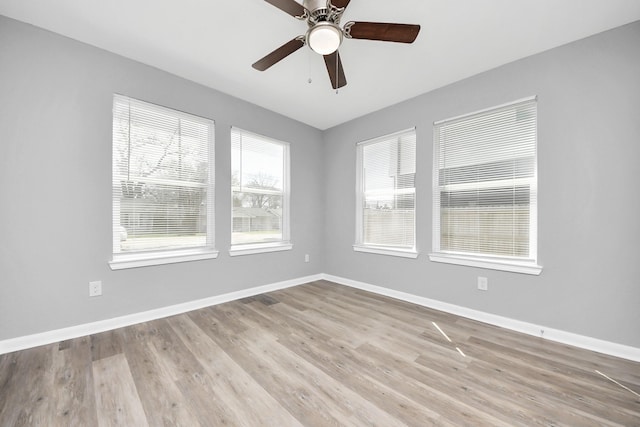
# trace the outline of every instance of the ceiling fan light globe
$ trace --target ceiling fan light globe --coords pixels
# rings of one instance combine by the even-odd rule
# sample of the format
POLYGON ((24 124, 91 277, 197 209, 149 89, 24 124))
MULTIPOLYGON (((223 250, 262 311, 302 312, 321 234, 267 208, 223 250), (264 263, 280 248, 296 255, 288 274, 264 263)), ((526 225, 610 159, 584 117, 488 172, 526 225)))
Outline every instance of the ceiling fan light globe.
POLYGON ((329 55, 336 51, 339 47, 342 41, 342 31, 335 25, 328 23, 318 23, 317 25, 310 29, 307 37, 307 41, 312 50, 321 55, 329 55))

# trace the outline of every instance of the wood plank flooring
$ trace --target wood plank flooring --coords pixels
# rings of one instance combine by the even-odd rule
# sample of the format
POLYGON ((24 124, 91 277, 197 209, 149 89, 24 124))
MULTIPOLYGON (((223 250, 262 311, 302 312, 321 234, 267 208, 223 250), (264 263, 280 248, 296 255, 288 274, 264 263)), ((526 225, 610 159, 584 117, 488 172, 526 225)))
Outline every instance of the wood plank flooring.
POLYGON ((9 426, 454 426, 640 426, 640 364, 539 339, 370 293, 320 281, 112 331, 0 356, 0 427, 9 426))

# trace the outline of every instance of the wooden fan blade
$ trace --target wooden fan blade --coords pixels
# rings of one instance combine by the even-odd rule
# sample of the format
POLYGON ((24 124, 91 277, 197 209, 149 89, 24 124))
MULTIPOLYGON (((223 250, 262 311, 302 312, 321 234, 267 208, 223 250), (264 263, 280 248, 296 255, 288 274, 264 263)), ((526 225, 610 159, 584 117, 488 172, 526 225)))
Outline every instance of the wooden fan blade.
POLYGON ((345 36, 350 38, 406 43, 410 43, 414 42, 420 30, 420 25, 390 23, 370 22, 356 22, 352 21, 345 24, 344 28, 345 36))
POLYGON ((260 71, 264 71, 273 65, 285 58, 299 49, 304 46, 304 42, 300 38, 296 38, 291 40, 267 55, 253 64, 252 63, 252 67, 260 71))
POLYGON ((305 10, 303 6, 299 3, 294 0, 264 0, 267 2, 287 13, 294 17, 299 17, 304 15, 305 10))
POLYGON ((339 8, 346 8, 349 3, 350 3, 350 0, 331 0, 331 4, 336 7, 339 8))
POLYGON ((347 84, 346 79, 340 57, 338 51, 328 55, 324 55, 324 59, 331 82, 333 88, 336 89, 343 87, 347 84))

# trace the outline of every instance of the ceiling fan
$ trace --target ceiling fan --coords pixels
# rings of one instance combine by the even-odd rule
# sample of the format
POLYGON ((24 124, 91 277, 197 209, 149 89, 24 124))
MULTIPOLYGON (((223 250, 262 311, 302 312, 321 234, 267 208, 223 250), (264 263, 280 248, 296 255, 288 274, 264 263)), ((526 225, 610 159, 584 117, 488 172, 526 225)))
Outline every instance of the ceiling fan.
POLYGON ((278 48, 253 64, 252 67, 260 71, 264 71, 307 44, 313 51, 323 56, 333 89, 337 89, 347 84, 338 49, 344 38, 373 40, 406 43, 412 43, 416 38, 420 30, 420 25, 373 22, 349 21, 340 29, 340 20, 350 0, 303 0, 303 5, 294 0, 264 0, 295 18, 307 21, 308 27, 306 34, 298 36, 278 48))

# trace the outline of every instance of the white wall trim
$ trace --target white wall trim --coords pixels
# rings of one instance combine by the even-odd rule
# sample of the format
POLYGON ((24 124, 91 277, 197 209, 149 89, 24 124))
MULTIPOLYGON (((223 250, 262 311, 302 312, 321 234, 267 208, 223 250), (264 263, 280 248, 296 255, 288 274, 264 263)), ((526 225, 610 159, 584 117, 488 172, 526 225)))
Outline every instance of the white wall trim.
POLYGON ((358 252, 362 252, 371 253, 382 255, 395 256, 408 258, 415 259, 418 257, 418 252, 415 250, 409 250, 396 248, 386 247, 382 247, 370 246, 358 244, 354 244, 353 247, 354 251, 358 252))
POLYGON ((543 267, 533 263, 509 261, 504 261, 486 258, 477 258, 446 254, 436 253, 431 253, 429 256, 430 261, 451 264, 469 266, 488 269, 505 271, 533 275, 539 275, 542 271, 543 267))
POLYGON ((236 245, 231 247, 229 251, 229 256, 238 256, 256 254, 280 251, 292 250, 293 246, 291 243, 280 242, 276 243, 260 244, 236 245))
POLYGON ((170 251, 162 253, 156 252, 149 254, 114 254, 112 261, 109 261, 109 265, 112 270, 116 270, 168 264, 218 258, 219 251, 212 249, 206 249, 204 250, 170 251))
POLYGON ((569 345, 629 360, 640 362, 640 348, 628 346, 547 327, 496 315, 419 296, 337 276, 322 274, 323 279, 343 285, 390 297, 474 320, 530 335, 569 345), (541 336, 541 331, 545 332, 541 336))
POLYGON ((553 341, 634 361, 640 362, 640 348, 623 345, 564 331, 496 315, 395 290, 332 275, 323 273, 255 287, 184 303, 133 314, 46 332, 0 341, 0 355, 8 353, 102 332, 179 314, 264 293, 292 287, 319 280, 324 280, 390 297, 497 326, 534 336, 541 337, 540 331, 544 330, 543 338, 553 341))
POLYGON ((0 355, 7 353, 89 335, 175 315, 264 293, 287 288, 323 279, 322 274, 318 274, 246 289, 206 298, 115 318, 25 336, 0 341, 0 355))

